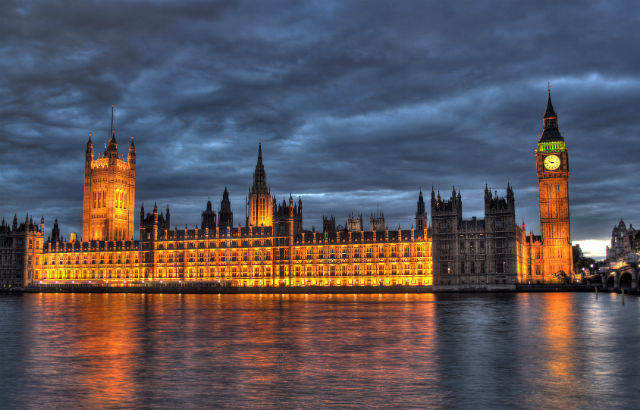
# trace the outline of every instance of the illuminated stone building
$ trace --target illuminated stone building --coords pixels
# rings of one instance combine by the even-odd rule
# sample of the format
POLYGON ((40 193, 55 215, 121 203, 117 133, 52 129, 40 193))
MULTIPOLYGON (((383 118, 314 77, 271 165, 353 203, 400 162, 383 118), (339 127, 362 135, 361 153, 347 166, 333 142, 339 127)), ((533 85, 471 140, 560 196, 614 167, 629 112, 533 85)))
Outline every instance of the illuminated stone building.
POLYGON ((462 196, 454 190, 449 200, 444 200, 432 191, 431 206, 434 276, 434 284, 442 289, 454 289, 488 287, 512 287, 517 283, 545 283, 561 281, 569 278, 573 272, 572 246, 570 236, 568 185, 569 170, 568 155, 564 138, 559 132, 557 118, 549 93, 546 111, 543 117, 543 131, 538 141, 536 153, 537 174, 539 183, 539 196, 541 235, 526 234, 524 222, 519 227, 515 222, 515 209, 513 191, 508 185, 506 198, 500 198, 485 187, 485 219, 462 220, 462 196))
POLYGON ((570 220, 568 183, 569 173, 568 152, 564 138, 560 133, 558 127, 558 119, 552 104, 549 92, 547 108, 543 120, 543 131, 539 139, 536 154, 537 172, 539 184, 540 217, 542 244, 543 273, 546 280, 551 280, 553 275, 559 272, 563 272, 569 275, 573 272, 572 244, 570 234, 570 220))
POLYGON ((519 237, 519 248, 521 252, 519 259, 522 268, 519 274, 519 281, 523 283, 543 283, 560 281, 573 275, 573 253, 570 232, 570 220, 568 182, 569 175, 568 152, 564 138, 559 132, 557 115, 554 110, 549 91, 547 106, 543 119, 543 130, 538 142, 536 152, 536 165, 539 187, 539 200, 541 235, 536 237, 531 233, 527 235, 523 224, 519 237))
POLYGON ((540 235, 534 235, 533 232, 526 233, 524 222, 518 230, 517 240, 518 254, 518 282, 526 284, 543 283, 553 281, 550 277, 546 279, 543 274, 542 245, 542 239, 540 235))
MULTIPOLYGON (((214 213, 210 200, 202 213, 199 227, 191 229, 171 229, 169 207, 163 215, 155 205, 152 212, 145 214, 144 205, 140 210, 140 240, 130 240, 128 235, 120 240, 59 241, 51 240, 45 246, 34 280, 40 283, 130 284, 179 282, 228 284, 238 286, 285 286, 431 285, 431 243, 426 230, 387 230, 382 213, 371 217, 371 231, 363 231, 361 216, 358 230, 336 230, 335 218, 323 219, 323 232, 304 230, 302 200, 294 201, 292 196, 280 203, 271 197, 262 160, 262 151, 260 145, 253 183, 247 203, 248 214, 246 227, 234 227, 229 192, 225 189, 218 214, 214 213)), ((103 189, 110 191, 122 181, 108 178, 113 185, 104 185, 103 189)))
POLYGON ((164 214, 155 206, 150 214, 140 209, 140 240, 133 240, 133 203, 135 196, 135 148, 132 140, 126 162, 118 157, 113 124, 110 140, 103 157, 94 160, 91 139, 87 145, 83 226, 83 240, 73 236, 69 242, 58 240, 59 233, 54 232, 52 239, 42 247, 42 255, 32 258, 32 274, 25 274, 26 282, 68 282, 117 283, 216 282, 241 286, 420 285, 434 285, 436 289, 514 289, 516 283, 552 282, 561 279, 560 272, 572 274, 572 251, 570 237, 568 191, 568 155, 564 139, 558 131, 557 118, 549 96, 542 135, 538 141, 536 158, 540 197, 541 235, 526 234, 525 224, 518 226, 515 221, 515 203, 513 189, 508 184, 504 198, 485 187, 484 199, 485 209, 484 219, 462 219, 462 196, 454 190, 448 200, 431 191, 431 224, 430 228, 421 189, 418 198, 414 230, 387 229, 382 212, 371 215, 368 232, 364 230, 362 215, 351 214, 344 227, 336 227, 335 216, 323 217, 322 232, 304 230, 302 200, 276 201, 267 185, 260 144, 253 181, 246 204, 247 214, 245 226, 234 227, 229 192, 225 186, 217 216, 209 200, 197 226, 192 229, 171 229, 169 207, 164 214))
POLYGON ((111 135, 103 155, 95 159, 92 140, 90 135, 86 149, 84 189, 83 220, 83 238, 86 242, 90 240, 101 241, 115 241, 132 240, 134 236, 135 182, 136 162, 136 156, 134 143, 132 137, 126 161, 118 156, 118 147, 115 130, 113 124, 113 108, 112 106, 111 135))
POLYGON ((569 175, 568 154, 564 138, 559 132, 557 117, 551 101, 549 92, 546 111, 543 117, 543 131, 538 140, 536 152, 536 167, 539 185, 539 200, 541 235, 535 235, 531 232, 527 235, 524 223, 517 230, 518 283, 545 283, 562 281, 569 278, 573 273, 573 260, 572 245, 570 237, 570 219, 568 189, 568 179, 569 175))

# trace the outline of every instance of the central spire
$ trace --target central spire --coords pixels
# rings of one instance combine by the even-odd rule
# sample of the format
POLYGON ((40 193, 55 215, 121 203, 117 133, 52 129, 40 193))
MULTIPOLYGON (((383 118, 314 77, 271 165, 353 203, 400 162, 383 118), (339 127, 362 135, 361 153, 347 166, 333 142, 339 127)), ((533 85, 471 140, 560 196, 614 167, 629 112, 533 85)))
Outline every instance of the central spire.
POLYGON ((110 135, 115 135, 114 122, 114 104, 112 104, 112 108, 111 125, 111 130, 110 135))
POLYGON ((114 118, 114 106, 112 103, 111 129, 109 141, 107 146, 105 149, 105 156, 117 157, 117 153, 118 147, 117 142, 115 137, 114 118))
POLYGON ((261 143, 259 143, 257 162, 253 176, 253 182, 246 203, 247 209, 246 227, 253 227, 272 226, 272 215, 270 190, 266 182, 266 175, 262 159, 262 150, 261 143))
POLYGON ((253 177, 253 184, 251 188, 251 193, 264 193, 268 192, 268 187, 266 183, 266 175, 264 167, 262 160, 262 156, 261 143, 259 143, 259 147, 258 156, 257 162, 253 177))

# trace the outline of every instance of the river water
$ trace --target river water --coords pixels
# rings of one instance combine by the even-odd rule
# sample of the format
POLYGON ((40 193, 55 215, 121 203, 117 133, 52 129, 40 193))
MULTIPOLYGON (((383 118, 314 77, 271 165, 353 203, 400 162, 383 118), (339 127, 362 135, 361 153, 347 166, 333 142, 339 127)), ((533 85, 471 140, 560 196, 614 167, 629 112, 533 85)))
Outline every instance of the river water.
POLYGON ((80 294, 0 294, 0 409, 94 409, 109 408, 144 409, 247 408, 502 408, 547 409, 557 408, 628 409, 640 406, 640 301, 627 295, 623 306, 620 295, 584 293, 506 294, 264 295, 80 294))

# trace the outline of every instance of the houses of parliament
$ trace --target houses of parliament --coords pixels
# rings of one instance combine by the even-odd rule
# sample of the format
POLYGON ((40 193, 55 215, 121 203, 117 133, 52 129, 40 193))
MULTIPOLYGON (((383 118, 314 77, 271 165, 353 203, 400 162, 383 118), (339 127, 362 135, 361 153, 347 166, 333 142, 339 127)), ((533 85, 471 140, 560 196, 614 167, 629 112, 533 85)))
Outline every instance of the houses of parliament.
POLYGON ((517 283, 546 283, 558 280, 559 274, 572 274, 572 253, 569 219, 568 183, 569 172, 568 153, 549 94, 535 157, 539 188, 541 235, 527 234, 525 226, 516 224, 514 190, 509 184, 503 197, 486 186, 484 194, 485 218, 462 219, 462 194, 453 189, 448 197, 432 189, 426 202, 430 204, 430 224, 422 191, 418 195, 414 225, 409 229, 388 229, 382 213, 371 216, 367 230, 361 215, 351 215, 345 227, 336 226, 334 216, 323 216, 322 231, 304 230, 302 201, 291 196, 280 201, 270 193, 260 144, 252 183, 247 198, 245 223, 235 225, 228 191, 225 187, 217 214, 210 200, 206 203, 198 226, 192 229, 172 229, 170 210, 139 208, 139 239, 134 239, 136 148, 131 138, 126 159, 120 157, 112 113, 111 132, 104 152, 96 158, 91 136, 86 145, 82 236, 71 234, 69 240, 63 240, 56 220, 46 241, 44 218, 37 223, 29 216, 19 223, 16 215, 11 224, 3 220, 0 226, 0 287, 71 283, 92 286, 116 286, 165 284, 174 282, 218 284, 243 287, 299 286, 431 286, 435 290, 485 289, 514 289, 517 283))

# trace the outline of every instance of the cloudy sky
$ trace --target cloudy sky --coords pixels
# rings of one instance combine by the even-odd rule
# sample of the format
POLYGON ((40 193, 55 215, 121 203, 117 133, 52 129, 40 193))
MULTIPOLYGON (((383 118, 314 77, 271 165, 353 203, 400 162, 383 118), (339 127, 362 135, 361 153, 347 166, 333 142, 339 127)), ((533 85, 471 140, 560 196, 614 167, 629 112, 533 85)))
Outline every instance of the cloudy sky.
MULTIPOLYGON (((245 221, 244 200, 251 183, 259 141, 263 142, 264 162, 273 195, 303 197, 305 227, 320 226, 322 214, 334 214, 341 224, 351 212, 384 211, 389 227, 412 226, 419 187, 450 192, 453 185, 462 192, 464 217, 483 214, 482 190, 486 184, 503 191, 508 181, 515 187, 517 219, 538 234, 539 228, 534 152, 546 104, 547 82, 551 83, 552 97, 570 153, 570 192, 573 241, 606 240, 618 219, 640 225, 639 190, 640 12, 633 1, 569 2, 428 2, 274 1, 184 2, 142 1, 74 2, 7 0, 0 11, 0 216, 10 219, 14 213, 44 215, 49 229, 54 218, 59 218, 64 236, 73 231, 81 232, 84 150, 90 131, 98 153, 109 135, 111 104, 115 104, 115 124, 122 154, 131 135, 135 137, 137 152, 136 206, 171 205, 173 224, 195 226, 208 198, 218 205, 225 186, 229 188, 236 221, 245 221)), ((595 242, 595 255, 605 252, 600 242, 595 242)))

